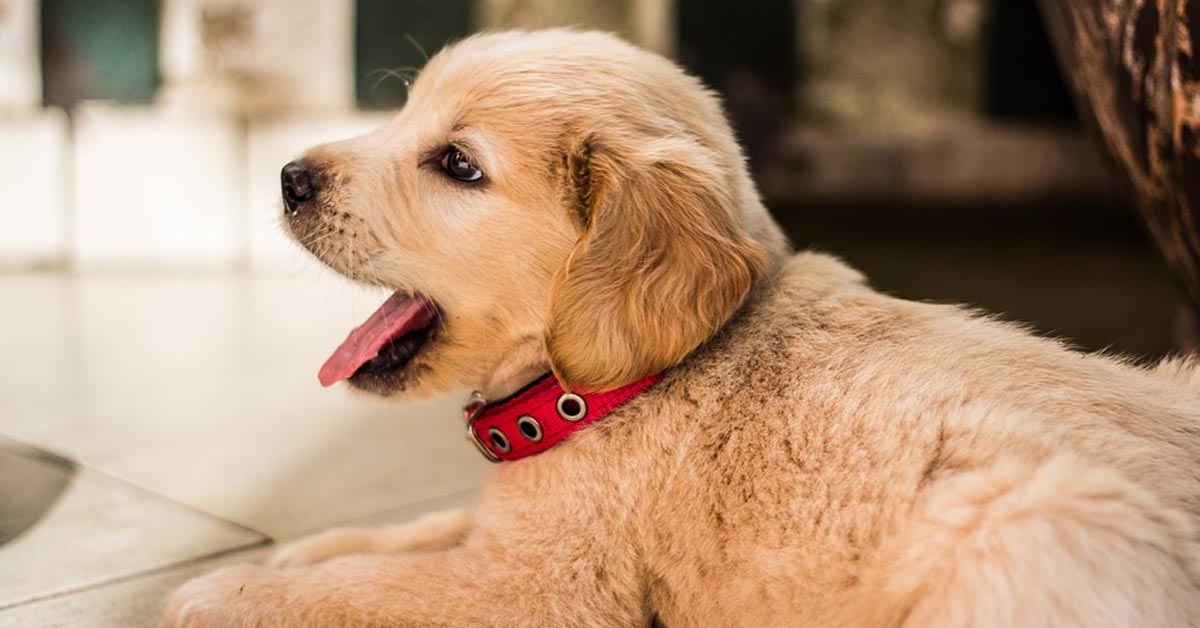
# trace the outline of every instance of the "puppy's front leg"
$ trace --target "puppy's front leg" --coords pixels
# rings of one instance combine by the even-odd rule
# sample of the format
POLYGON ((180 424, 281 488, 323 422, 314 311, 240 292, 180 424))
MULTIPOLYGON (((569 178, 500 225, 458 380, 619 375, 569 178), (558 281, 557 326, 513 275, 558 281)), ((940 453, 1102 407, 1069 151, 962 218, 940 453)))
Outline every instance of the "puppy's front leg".
POLYGON ((444 552, 391 555, 356 555, 339 557, 313 566, 279 569, 245 565, 227 568, 189 582, 171 597, 161 624, 163 628, 314 628, 466 626, 626 626, 646 623, 633 578, 594 577, 608 572, 600 565, 556 565, 553 552, 517 556, 510 552, 499 554, 463 546, 444 552))
POLYGON ((428 514, 410 523, 373 529, 359 528, 335 529, 326 531, 284 547, 271 558, 268 564, 273 567, 292 567, 315 564, 339 556, 351 554, 391 554, 404 552, 445 550, 461 543, 470 529, 470 516, 464 508, 428 514))

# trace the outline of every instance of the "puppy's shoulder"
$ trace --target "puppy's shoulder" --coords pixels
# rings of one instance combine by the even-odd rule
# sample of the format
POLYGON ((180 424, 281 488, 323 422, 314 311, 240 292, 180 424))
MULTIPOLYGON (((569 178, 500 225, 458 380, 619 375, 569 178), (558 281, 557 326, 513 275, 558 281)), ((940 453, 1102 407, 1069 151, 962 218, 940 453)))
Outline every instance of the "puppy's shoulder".
POLYGON ((803 301, 814 301, 841 289, 866 288, 866 279, 864 275, 835 256, 815 251, 798 252, 781 265, 773 290, 792 299, 799 299, 803 301))

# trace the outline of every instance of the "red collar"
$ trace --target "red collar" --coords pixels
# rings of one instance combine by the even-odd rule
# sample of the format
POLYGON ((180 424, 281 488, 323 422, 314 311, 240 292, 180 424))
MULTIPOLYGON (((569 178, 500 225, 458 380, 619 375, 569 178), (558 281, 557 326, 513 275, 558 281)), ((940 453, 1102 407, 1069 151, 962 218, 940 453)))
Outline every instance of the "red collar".
POLYGON ((494 462, 515 460, 544 452, 588 425, 602 418, 660 380, 663 374, 659 373, 630 384, 609 391, 590 393, 567 393, 551 373, 504 399, 493 403, 486 402, 478 392, 473 393, 464 410, 467 423, 467 435, 485 457, 494 462))

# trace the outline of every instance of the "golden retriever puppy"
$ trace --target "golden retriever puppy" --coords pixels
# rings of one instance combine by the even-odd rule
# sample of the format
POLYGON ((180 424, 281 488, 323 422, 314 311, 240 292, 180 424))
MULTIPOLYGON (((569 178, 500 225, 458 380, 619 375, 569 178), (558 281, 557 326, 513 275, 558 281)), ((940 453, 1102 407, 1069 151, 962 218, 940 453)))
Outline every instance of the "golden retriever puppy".
POLYGON ((299 242, 335 271, 397 292, 333 354, 320 378, 398 399, 471 387, 499 403, 473 407, 476 416, 554 393, 560 418, 582 415, 592 403, 591 422, 566 436, 548 429, 475 433, 482 450, 501 458, 546 436, 552 448, 495 465, 477 505, 394 528, 331 531, 283 550, 270 565, 227 568, 184 585, 167 604, 164 627, 555 626, 882 626, 1159 627, 1200 625, 1200 378, 1188 361, 1146 370, 1103 355, 1086 355, 958 307, 909 302, 876 293, 855 270, 824 254, 793 253, 761 202, 715 96, 670 62, 603 34, 556 30, 473 36, 433 57, 413 86, 409 102, 388 126, 364 137, 316 148, 284 169, 286 224, 299 242))

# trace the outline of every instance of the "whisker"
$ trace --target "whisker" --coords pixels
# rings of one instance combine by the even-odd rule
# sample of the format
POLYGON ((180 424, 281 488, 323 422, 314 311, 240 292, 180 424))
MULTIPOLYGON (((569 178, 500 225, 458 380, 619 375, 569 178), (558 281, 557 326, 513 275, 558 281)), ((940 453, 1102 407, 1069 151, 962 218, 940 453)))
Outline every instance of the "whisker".
POLYGON ((423 57, 425 62, 429 62, 429 55, 417 40, 410 34, 406 32, 402 35, 408 42, 412 44, 423 57))
POLYGON ((410 87, 415 78, 419 72, 416 68, 381 68, 368 73, 368 78, 378 75, 378 79, 372 87, 372 90, 378 89, 387 79, 392 78, 400 79, 406 88, 410 87))
POLYGON ((376 91, 388 78, 396 78, 400 80, 404 86, 405 90, 405 98, 408 98, 408 92, 420 71, 420 69, 409 66, 398 68, 382 68, 372 71, 367 74, 368 78, 379 75, 371 89, 372 92, 376 91))

